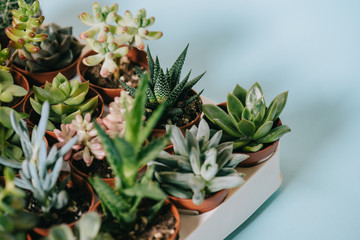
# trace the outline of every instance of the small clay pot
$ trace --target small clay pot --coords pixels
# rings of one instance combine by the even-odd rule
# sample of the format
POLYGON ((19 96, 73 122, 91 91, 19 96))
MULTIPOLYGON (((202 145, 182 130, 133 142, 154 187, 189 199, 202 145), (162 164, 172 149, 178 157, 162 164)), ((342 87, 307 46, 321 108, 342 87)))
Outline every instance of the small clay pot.
POLYGON ((202 204, 198 205, 195 205, 192 201, 192 199, 187 199, 179 198, 172 196, 169 195, 168 197, 174 204, 178 209, 183 209, 196 211, 200 214, 207 212, 215 208, 221 204, 224 200, 227 195, 229 190, 228 189, 224 189, 212 195, 204 200, 202 204))
MULTIPOLYGON (((29 94, 28 94, 24 102, 22 111, 29 114, 29 119, 28 117, 27 121, 30 125, 34 125, 38 122, 39 118, 38 114, 34 111, 30 103, 30 97, 34 98, 34 93, 33 91, 29 94)), ((87 99, 96 96, 98 96, 98 105, 93 114, 91 115, 95 116, 92 118, 99 118, 102 116, 104 109, 104 102, 102 97, 97 91, 90 87, 87 95, 87 99)), ((47 131, 45 132, 53 138, 56 139, 56 134, 52 131, 47 131)))
MULTIPOLYGON (((183 134, 185 135, 187 129, 190 129, 193 125, 197 125, 200 121, 202 112, 200 112, 196 117, 196 118, 192 120, 192 121, 187 124, 183 126, 179 127, 183 134)), ((151 133, 151 137, 153 137, 157 138, 161 137, 166 134, 166 129, 164 128, 154 128, 151 133)), ((197 94, 197 92, 192 89, 191 88, 192 95, 190 96, 193 96, 197 94)), ((200 105, 204 104, 203 103, 201 99, 202 98, 199 98, 200 102, 200 105)), ((201 106, 200 109, 201 111, 201 106)))
MULTIPOLYGON (((20 86, 24 88, 28 93, 27 94, 29 93, 29 84, 26 78, 20 73, 16 71, 12 71, 11 73, 13 77, 14 81, 15 84, 20 86)), ((26 94, 18 103, 13 106, 11 106, 11 108, 16 110, 20 110, 21 104, 23 104, 24 101, 26 97, 26 94)))
MULTIPOLYGON (((99 86, 94 84, 89 81, 90 82, 90 86, 97 90, 103 97, 106 104, 108 104, 113 101, 116 96, 120 96, 120 92, 124 89, 122 88, 107 88, 99 86)), ((126 56, 133 62, 137 65, 143 67, 148 68, 147 59, 147 53, 136 48, 131 48, 126 56)), ((95 54, 97 53, 91 50, 90 51, 83 55, 80 61, 78 61, 77 66, 77 72, 80 77, 81 81, 87 81, 87 79, 85 79, 85 74, 86 72, 90 67, 83 64, 82 60, 87 57, 95 54)))
POLYGON ((53 79, 58 73, 62 73, 67 79, 69 79, 73 78, 76 74, 76 66, 80 59, 80 55, 76 60, 66 67, 61 69, 49 72, 37 72, 33 73, 25 70, 20 67, 18 67, 14 63, 12 67, 17 71, 21 73, 28 78, 30 85, 43 86, 46 82, 47 81, 52 83, 53 79))
MULTIPOLYGON (((253 153, 245 152, 234 150, 233 153, 240 153, 248 155, 250 157, 245 160, 241 162, 236 166, 239 167, 251 167, 261 163, 269 159, 277 149, 279 143, 279 139, 266 147, 258 151, 253 153)), ((227 112, 227 104, 228 103, 224 102, 217 105, 218 106, 227 112)), ((277 127, 282 125, 282 123, 280 119, 278 119, 274 122, 274 126, 277 127)))
MULTIPOLYGON (((95 195, 93 190, 90 184, 84 179, 78 175, 73 173, 65 172, 61 172, 60 176, 59 177, 59 181, 60 181, 64 180, 70 173, 70 179, 67 185, 67 187, 71 188, 75 188, 79 191, 82 192, 89 202, 90 204, 88 212, 93 211, 95 203, 95 195)), ((33 231, 38 235, 42 237, 46 237, 49 233, 49 229, 41 228, 34 228, 33 231)), ((71 223, 67 224, 70 228, 74 228, 76 221, 71 223)))
MULTIPOLYGON (((170 207, 171 211, 174 216, 176 220, 175 231, 173 235, 169 238, 167 239, 170 240, 174 240, 178 239, 178 236, 180 228, 180 215, 178 210, 174 204, 170 201, 169 200, 165 200, 164 205, 170 205, 170 207)), ((101 209, 101 201, 98 201, 94 206, 94 211, 98 212, 103 218, 104 216, 104 215, 100 209, 101 209)))

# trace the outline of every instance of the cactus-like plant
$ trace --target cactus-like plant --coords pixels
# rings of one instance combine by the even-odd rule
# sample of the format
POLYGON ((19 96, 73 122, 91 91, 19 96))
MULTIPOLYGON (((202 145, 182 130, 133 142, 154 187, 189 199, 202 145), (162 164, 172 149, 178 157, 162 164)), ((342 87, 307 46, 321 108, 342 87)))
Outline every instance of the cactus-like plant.
POLYGON ((27 90, 22 87, 15 84, 12 76, 11 73, 4 71, 0 70, 0 106, 4 103, 8 103, 12 102, 14 97, 20 97, 24 96, 28 93, 27 90))
POLYGON ((146 224, 149 223, 161 207, 166 197, 156 184, 152 184, 153 168, 151 168, 137 181, 138 169, 154 159, 163 148, 168 144, 169 136, 153 140, 145 146, 144 144, 152 129, 160 117, 164 108, 160 107, 144 125, 144 107, 146 100, 146 86, 148 81, 146 75, 144 75, 138 88, 134 104, 133 109, 125 112, 126 127, 123 138, 116 136, 112 140, 99 125, 95 125, 103 147, 106 152, 106 157, 115 175, 115 185, 113 189, 109 186, 98 177, 89 180, 92 185, 99 196, 105 213, 108 219, 114 219, 118 226, 111 229, 114 231, 119 231, 125 235, 132 231, 141 231, 146 224), (145 211, 142 211, 140 207, 144 199, 151 199, 145 211), (135 230, 135 225, 140 226, 135 230))
POLYGON ((159 156, 149 165, 155 165, 155 174, 156 180, 160 182, 162 188, 170 195, 180 198, 191 198, 194 204, 200 205, 206 197, 221 190, 233 188, 239 186, 244 183, 244 174, 238 173, 234 168, 242 161, 249 157, 244 154, 232 154, 233 146, 233 142, 228 142, 219 144, 222 134, 221 130, 217 132, 210 138, 210 129, 205 120, 201 120, 199 127, 194 126, 189 130, 186 131, 186 138, 179 128, 173 125, 167 125, 167 131, 171 131, 171 140, 174 145, 174 156, 162 150, 159 156))
POLYGON ((130 47, 135 43, 137 48, 141 50, 144 49, 143 39, 154 40, 158 39, 162 36, 162 32, 154 31, 149 31, 145 28, 152 25, 155 21, 155 17, 146 18, 146 13, 145 9, 140 9, 137 13, 134 19, 130 11, 126 11, 124 17, 117 14, 118 9, 118 5, 114 3, 111 7, 106 6, 102 7, 96 2, 92 6, 93 15, 84 12, 79 15, 79 19, 85 24, 92 27, 90 29, 80 34, 80 38, 86 40, 91 49, 98 54, 93 55, 83 59, 83 63, 88 66, 95 66, 103 61, 100 73, 102 77, 107 77, 110 73, 114 74, 116 81, 119 77, 119 67, 121 64, 121 58, 127 54, 130 47), (127 43, 129 46, 119 47, 127 43), (97 36, 95 41, 96 34, 97 36))
POLYGON ((261 150, 265 144, 271 143, 277 140, 286 133, 291 131, 288 125, 274 126, 275 122, 284 108, 287 100, 288 91, 281 93, 274 98, 268 108, 266 105, 264 95, 261 86, 257 82, 247 91, 238 85, 234 88, 233 93, 229 93, 227 97, 227 112, 226 112, 216 105, 209 104, 205 104, 202 106, 205 116, 227 134, 227 139, 234 141, 234 149, 240 149, 246 152, 255 152, 261 150))
POLYGON ((16 133, 20 138, 22 149, 24 153, 25 159, 20 163, 17 161, 0 157, 0 163, 10 167, 20 169, 20 178, 15 178, 15 184, 19 187, 31 191, 34 197, 40 205, 44 214, 49 213, 52 208, 60 209, 67 205, 68 197, 65 188, 68 178, 58 185, 58 179, 63 163, 63 155, 68 152, 77 140, 77 137, 70 139, 60 150, 54 145, 47 154, 47 147, 44 138, 45 132, 50 110, 50 106, 47 101, 43 105, 39 125, 34 127, 31 138, 29 137, 25 122, 24 120, 17 121, 14 112, 11 112, 11 124, 16 133))
MULTIPOLYGON (((189 81, 191 70, 181 82, 180 79, 181 72, 189 45, 187 45, 170 69, 166 69, 166 72, 161 68, 158 56, 154 62, 149 47, 147 50, 148 57, 149 73, 146 72, 142 73, 138 68, 136 72, 140 78, 144 74, 149 74, 149 84, 146 92, 148 101, 146 107, 152 110, 156 109, 160 104, 164 103, 166 107, 163 118, 163 123, 171 120, 173 124, 176 124, 180 116, 184 114, 185 107, 198 99, 202 91, 196 95, 191 97, 188 95, 192 87, 201 79, 205 72, 189 81)), ((133 96, 135 95, 135 89, 121 82, 124 88, 133 96)))
POLYGON ((38 29, 39 34, 45 34, 49 37, 43 41, 34 43, 34 46, 38 47, 39 51, 35 53, 30 53, 27 49, 23 49, 23 53, 26 59, 22 61, 19 57, 15 58, 14 62, 18 65, 25 69, 31 72, 48 72, 58 70, 63 68, 69 65, 73 62, 80 56, 83 46, 72 35, 72 27, 67 27, 63 28, 54 23, 51 23, 47 25, 38 29))
MULTIPOLYGON (((78 136, 78 140, 72 148, 77 151, 73 156, 73 160, 84 160, 84 161, 88 167, 92 164, 94 158, 101 160, 105 158, 105 153, 101 146, 99 138, 97 135, 97 131, 94 127, 94 123, 91 120, 91 114, 87 113, 84 117, 77 115, 75 119, 71 123, 67 124, 61 124, 61 131, 57 129, 53 130, 59 142, 58 147, 66 144, 68 140, 75 136, 78 136)), ((70 154, 64 158, 68 160, 70 154)))
POLYGON ((42 105, 45 101, 49 101, 51 107, 49 121, 47 129, 51 130, 55 129, 55 124, 63 123, 64 124, 69 123, 79 114, 84 115, 88 112, 92 114, 95 110, 98 104, 98 96, 95 96, 89 99, 85 99, 89 90, 89 82, 78 83, 80 82, 78 80, 68 81, 66 77, 60 73, 54 78, 52 83, 46 82, 44 88, 34 86, 33 90, 34 92, 34 98, 30 98, 30 102, 35 112, 39 114, 41 113, 42 105))
POLYGON ((4 172, 5 180, 5 189, 0 185, 0 239, 19 240, 24 240, 27 232, 33 228, 36 225, 37 219, 35 215, 31 213, 24 211, 25 203, 25 192, 20 189, 16 188, 14 182, 14 173, 10 168, 5 168, 4 172))

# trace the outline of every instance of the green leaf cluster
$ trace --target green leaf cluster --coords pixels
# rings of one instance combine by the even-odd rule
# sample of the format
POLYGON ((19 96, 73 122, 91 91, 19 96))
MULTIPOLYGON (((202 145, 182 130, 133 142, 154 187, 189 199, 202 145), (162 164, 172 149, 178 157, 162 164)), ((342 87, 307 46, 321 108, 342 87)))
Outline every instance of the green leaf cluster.
POLYGON ((246 152, 256 152, 262 149, 266 143, 271 143, 277 140, 286 133, 291 131, 287 125, 276 126, 274 124, 283 110, 287 101, 288 91, 281 93, 274 98, 268 108, 266 105, 264 95, 260 85, 256 82, 248 91, 238 85, 234 88, 233 93, 229 93, 227 97, 227 112, 215 105, 209 104, 204 104, 202 107, 204 113, 207 118, 226 133, 228 139, 234 141, 234 149, 241 149, 246 152))
POLYGON ((27 232, 31 229, 36 225, 37 219, 35 215, 31 213, 23 211, 25 204, 25 192, 20 189, 16 188, 14 182, 14 172, 9 168, 5 168, 4 173, 5 180, 6 184, 4 188, 0 185, 0 239, 19 240, 24 240, 27 232))
POLYGON ((173 125, 167 126, 167 130, 171 132, 171 141, 174 147, 174 156, 164 151, 150 164, 155 166, 155 176, 157 181, 161 183, 161 187, 170 195, 180 198, 191 198, 194 204, 200 205, 206 197, 221 190, 233 188, 241 185, 244 181, 243 174, 238 173, 234 168, 242 161, 249 157, 244 154, 232 154, 233 142, 228 142, 219 144, 222 136, 222 131, 217 131, 210 139, 210 128, 203 118, 198 127, 194 126, 189 130, 186 131, 186 138, 179 128, 173 125))
MULTIPOLYGON (((186 106, 198 99, 202 91, 195 96, 189 97, 189 93, 193 86, 201 79, 205 72, 189 81, 191 71, 186 75, 184 79, 180 81, 181 72, 189 45, 187 45, 170 69, 162 70, 158 57, 154 61, 149 48, 147 50, 147 55, 149 70, 149 72, 141 72, 141 70, 137 68, 136 72, 138 76, 149 75, 149 84, 146 91, 147 101, 146 107, 152 110, 156 109, 161 103, 165 104, 166 108, 162 119, 166 121, 170 120, 175 124, 183 113, 186 106)), ((135 89, 120 81, 123 87, 133 96, 135 95, 135 89)))
POLYGON ((14 97, 20 97, 24 96, 28 93, 27 90, 22 87, 15 84, 12 76, 10 72, 2 71, 0 69, 0 106, 4 103, 9 103, 13 101, 14 97))
POLYGON ((48 125, 47 129, 51 130, 55 129, 55 124, 59 124, 61 123, 65 124, 70 123, 80 113, 83 117, 88 111, 91 115, 95 110, 98 104, 98 96, 95 96, 89 99, 85 99, 89 90, 89 82, 85 82, 79 83, 79 80, 68 81, 66 77, 60 73, 54 78, 52 83, 46 82, 44 88, 34 86, 34 98, 30 98, 31 105, 37 114, 41 114, 42 108, 42 104, 47 100, 51 105, 48 125))
POLYGON ((147 75, 143 75, 141 79, 141 83, 138 88, 136 94, 133 107, 131 111, 127 110, 126 105, 125 118, 126 124, 124 136, 121 138, 116 136, 112 140, 99 125, 95 125, 102 145, 106 153, 106 158, 115 175, 115 185, 113 189, 109 186, 98 177, 89 180, 101 200, 104 211, 110 219, 116 219, 118 224, 117 228, 124 233, 128 233, 133 230, 136 224, 143 225, 150 222, 151 220, 161 207, 166 196, 157 185, 152 182, 153 174, 153 170, 151 167, 139 180, 138 170, 156 157, 161 150, 169 143, 169 136, 153 140, 146 145, 147 138, 160 117, 164 109, 164 104, 157 109, 145 124, 144 113, 146 98, 145 92, 148 84, 147 75), (152 203, 145 211, 140 211, 139 208, 144 199, 150 199, 152 203))

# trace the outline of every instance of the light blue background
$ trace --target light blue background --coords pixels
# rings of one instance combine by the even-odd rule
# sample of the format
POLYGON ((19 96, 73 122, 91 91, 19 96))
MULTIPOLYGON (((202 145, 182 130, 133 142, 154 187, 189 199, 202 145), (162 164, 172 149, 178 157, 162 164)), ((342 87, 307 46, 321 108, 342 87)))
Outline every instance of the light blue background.
MULTIPOLYGON (((248 89, 256 80, 262 85, 268 103, 280 92, 289 90, 288 103, 282 115, 282 121, 292 128, 292 132, 281 139, 281 167, 283 175, 283 183, 280 189, 249 219, 229 236, 228 239, 275 239, 279 240, 312 239, 360 239, 360 158, 355 151, 359 149, 360 119, 359 107, 360 99, 359 89, 360 85, 360 0, 277 0, 267 1, 263 0, 221 1, 167 0, 117 1, 120 6, 121 15, 127 8, 133 12, 144 6, 150 16, 156 16, 156 23, 149 29, 163 31, 164 37, 157 41, 148 42, 154 55, 158 55, 163 66, 170 66, 186 45, 190 43, 185 70, 193 69, 193 76, 207 69, 207 74, 195 88, 198 91, 205 88, 204 95, 220 102, 225 101, 227 92, 232 90, 237 82, 248 89)), ((87 28, 78 20, 77 15, 83 11, 90 12, 92 1, 78 0, 64 0, 60 1, 40 0, 47 22, 56 21, 63 26, 72 25, 76 35, 87 28)), ((102 4, 110 4, 116 1, 98 1, 102 4)))

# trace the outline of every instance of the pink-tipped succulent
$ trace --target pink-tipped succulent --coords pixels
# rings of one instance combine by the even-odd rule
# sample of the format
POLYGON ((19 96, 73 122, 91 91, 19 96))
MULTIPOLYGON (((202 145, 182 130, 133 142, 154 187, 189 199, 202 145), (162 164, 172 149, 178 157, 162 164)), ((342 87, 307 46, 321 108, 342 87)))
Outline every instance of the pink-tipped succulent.
MULTIPOLYGON (((99 139, 97 135, 97 131, 94 127, 94 123, 91 121, 91 117, 90 113, 87 113, 84 118, 80 115, 77 115, 75 119, 69 124, 64 125, 63 123, 61 126, 61 131, 56 129, 55 128, 54 132, 59 142, 58 147, 64 144, 70 139, 77 134, 78 138, 76 144, 71 148, 77 151, 73 156, 73 160, 79 160, 83 159, 87 166, 90 166, 92 163, 94 158, 101 160, 105 158, 105 153, 103 149, 99 139)), ((67 160, 71 157, 71 152, 63 158, 67 160)))
POLYGON ((143 50, 145 46, 143 40, 143 39, 150 40, 156 40, 162 37, 163 33, 159 31, 150 31, 145 28, 149 27, 155 23, 155 17, 146 18, 146 9, 141 9, 136 12, 135 19, 129 10, 125 11, 124 17, 119 16, 116 20, 116 22, 120 28, 116 33, 120 36, 115 37, 115 42, 120 45, 127 43, 131 46, 135 43, 136 47, 141 50, 143 50))
MULTIPOLYGON (((39 51, 39 48, 31 43, 36 42, 41 42, 47 38, 47 34, 38 34, 37 31, 38 27, 42 24, 44 20, 44 16, 34 17, 39 10, 39 2, 35 1, 31 6, 23 0, 18 0, 19 9, 11 11, 13 18, 12 26, 5 29, 6 35, 11 39, 10 44, 11 48, 19 49, 25 48, 28 52, 35 53, 39 51)), ((20 50, 18 55, 22 58, 25 57, 24 53, 20 50)))
POLYGON ((106 130, 106 132, 112 139, 116 136, 122 137, 124 134, 126 121, 125 123, 125 117, 124 115, 127 108, 130 112, 133 107, 134 101, 134 99, 124 91, 121 91, 121 93, 120 97, 115 97, 114 101, 109 104, 109 114, 104 118, 99 121, 100 124, 103 125, 106 130))

